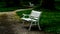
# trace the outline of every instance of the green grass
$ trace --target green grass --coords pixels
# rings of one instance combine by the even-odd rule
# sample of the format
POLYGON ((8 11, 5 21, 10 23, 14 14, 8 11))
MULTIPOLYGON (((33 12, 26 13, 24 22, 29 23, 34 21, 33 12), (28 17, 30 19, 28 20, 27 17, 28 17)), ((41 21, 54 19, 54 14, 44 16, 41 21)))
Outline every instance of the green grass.
POLYGON ((41 19, 41 23, 40 21, 41 25, 42 26, 46 29, 43 29, 48 32, 60 32, 60 12, 56 11, 58 12, 43 12, 41 19))
POLYGON ((22 16, 23 13, 28 14, 32 13, 31 12, 31 10, 27 10, 23 11, 15 12, 19 15, 18 16, 22 17, 23 15, 22 16))
MULTIPOLYGON (((59 28, 60 30, 59 26, 60 28, 60 12, 57 11, 55 12, 44 10, 40 18, 40 24, 43 28, 44 26, 44 30, 49 32, 53 31, 53 32, 60 31, 59 28), (57 26, 58 26, 58 27, 57 28, 57 26), (55 31, 54 30, 55 28, 55 31)), ((31 12, 31 10, 26 10, 24 11, 15 12, 21 17, 24 16, 21 14, 25 13, 30 14, 31 12)))
POLYGON ((0 12, 6 12, 13 11, 19 9, 18 7, 7 7, 9 8, 5 7, 7 8, 0 7, 0 12))

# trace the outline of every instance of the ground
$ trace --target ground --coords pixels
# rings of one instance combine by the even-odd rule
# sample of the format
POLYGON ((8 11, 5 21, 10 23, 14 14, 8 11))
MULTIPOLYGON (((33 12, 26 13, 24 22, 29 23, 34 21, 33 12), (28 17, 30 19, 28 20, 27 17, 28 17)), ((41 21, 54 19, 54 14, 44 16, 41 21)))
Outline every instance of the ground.
MULTIPOLYGON (((47 33, 43 31, 38 31, 40 30, 34 31, 36 30, 28 31, 28 29, 26 27, 22 26, 22 23, 17 23, 16 21, 16 24, 11 25, 14 27, 12 29, 14 30, 15 34, 54 34, 52 33, 47 33)), ((26 10, 24 9, 20 9, 22 10, 17 10, 9 12, 0 12, 0 16, 1 14, 5 14, 9 15, 9 17, 12 15, 16 14, 16 11, 26 10)), ((33 29, 33 28, 32 27, 32 29, 33 29)))
POLYGON ((23 27, 22 26, 21 24, 17 24, 17 27, 13 28, 19 33, 16 34, 53 34, 51 33, 46 33, 42 31, 36 30, 38 31, 33 30, 31 31, 27 31, 29 30, 23 27))

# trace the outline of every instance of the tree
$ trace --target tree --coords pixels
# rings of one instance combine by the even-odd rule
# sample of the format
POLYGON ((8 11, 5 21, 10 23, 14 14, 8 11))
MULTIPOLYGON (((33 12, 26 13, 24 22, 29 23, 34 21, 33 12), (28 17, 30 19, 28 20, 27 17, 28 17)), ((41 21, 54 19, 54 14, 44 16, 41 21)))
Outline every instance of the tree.
POLYGON ((40 7, 44 9, 48 9, 52 10, 55 9, 55 4, 54 6, 55 1, 53 0, 41 0, 41 1, 40 5, 41 3, 40 7))
POLYGON ((55 6, 54 2, 55 4, 55 0, 41 0, 39 5, 33 9, 37 10, 44 9, 52 10, 56 9, 55 6))

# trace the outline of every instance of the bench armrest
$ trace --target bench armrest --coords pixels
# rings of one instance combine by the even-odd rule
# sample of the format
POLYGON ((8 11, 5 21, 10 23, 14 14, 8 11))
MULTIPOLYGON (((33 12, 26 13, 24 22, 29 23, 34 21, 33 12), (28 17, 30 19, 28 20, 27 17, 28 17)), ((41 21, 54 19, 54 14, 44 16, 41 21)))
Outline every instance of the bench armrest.
POLYGON ((23 17, 28 16, 30 16, 30 14, 23 14, 23 17))

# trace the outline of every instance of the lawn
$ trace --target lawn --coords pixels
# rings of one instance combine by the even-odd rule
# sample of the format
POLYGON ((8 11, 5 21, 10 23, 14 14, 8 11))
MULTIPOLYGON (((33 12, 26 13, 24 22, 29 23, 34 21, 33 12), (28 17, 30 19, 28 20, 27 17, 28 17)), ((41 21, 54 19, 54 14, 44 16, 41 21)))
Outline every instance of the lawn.
POLYGON ((6 12, 13 11, 18 9, 18 7, 7 7, 9 8, 0 7, 0 12, 6 12))
MULTIPOLYGON (((54 32, 58 31, 57 32, 59 31, 60 33, 60 27, 59 29, 60 25, 60 12, 58 11, 54 12, 52 11, 44 10, 43 9, 42 14, 40 18, 40 23, 41 27, 43 27, 45 31, 52 32, 52 31, 54 32)), ((17 16, 20 16, 20 19, 23 15, 21 14, 25 13, 30 14, 31 12, 31 10, 27 10, 23 11, 15 12, 19 15, 17 16)))

